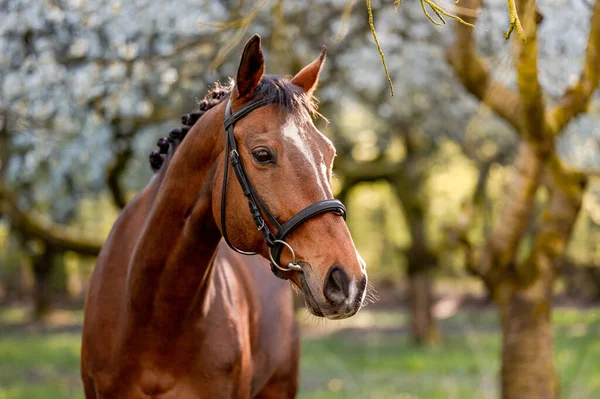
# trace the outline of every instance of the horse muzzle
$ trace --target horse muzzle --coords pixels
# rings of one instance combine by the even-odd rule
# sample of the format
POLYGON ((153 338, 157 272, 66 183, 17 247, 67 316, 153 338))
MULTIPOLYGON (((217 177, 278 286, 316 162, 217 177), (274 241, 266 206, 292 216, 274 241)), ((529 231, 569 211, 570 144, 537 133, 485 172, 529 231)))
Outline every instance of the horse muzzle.
POLYGON ((299 273, 300 287, 304 295, 305 303, 310 312, 316 316, 323 317, 330 319, 343 319, 352 316, 358 312, 362 306, 365 295, 367 280, 367 276, 363 274, 357 282, 357 277, 350 277, 341 266, 335 265, 330 268, 323 283, 319 284, 314 281, 308 268, 303 265, 303 272, 299 273))

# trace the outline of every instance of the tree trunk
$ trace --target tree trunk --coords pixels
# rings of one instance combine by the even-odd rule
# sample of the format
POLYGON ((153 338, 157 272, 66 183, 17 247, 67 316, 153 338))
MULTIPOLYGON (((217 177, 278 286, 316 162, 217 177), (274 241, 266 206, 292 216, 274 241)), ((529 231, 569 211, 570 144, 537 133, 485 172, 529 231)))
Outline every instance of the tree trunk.
POLYGON ((405 216, 411 238, 411 245, 406 254, 408 267, 409 287, 408 291, 411 322, 411 331, 414 342, 421 345, 431 343, 440 339, 433 315, 433 284, 431 280, 431 272, 437 265, 437 256, 431 248, 426 227, 427 198, 424 193, 423 184, 425 177, 419 164, 419 159, 415 154, 415 148, 408 135, 406 138, 407 158, 404 163, 404 168, 396 173, 391 182, 395 192, 399 199, 405 216))
POLYGON ((35 286, 34 287, 34 309, 33 316, 35 320, 39 320, 48 314, 51 308, 52 300, 52 289, 51 278, 53 270, 55 250, 47 245, 42 254, 33 260, 33 269, 35 286))
POLYGON ((53 295, 61 298, 65 298, 69 297, 69 274, 66 265, 64 253, 57 251, 54 255, 52 261, 52 273, 50 278, 50 282, 53 295))
POLYGON ((421 345, 431 343, 437 341, 439 337, 432 310, 433 306, 432 282, 430 276, 429 268, 417 270, 409 274, 409 293, 411 328, 411 335, 415 343, 421 345))
MULTIPOLYGON (((586 110, 591 96, 600 81, 600 0, 595 1, 584 65, 577 85, 568 89, 558 104, 548 112, 544 105, 544 95, 538 79, 537 48, 537 24, 542 21, 536 10, 536 0, 517 0, 516 5, 527 40, 514 40, 514 57, 517 75, 518 95, 493 79, 477 53, 474 32, 457 23, 457 37, 455 49, 449 54, 449 60, 466 89, 518 130, 521 142, 511 183, 506 191, 503 209, 483 252, 472 251, 470 245, 465 245, 468 251, 468 264, 491 288, 501 311, 503 336, 502 359, 502 397, 510 399, 550 399, 558 397, 558 382, 553 366, 551 312, 551 299, 553 283, 579 211, 587 182, 586 175, 565 168, 556 155, 554 140, 573 117, 586 110), (535 243, 529 257, 519 263, 518 250, 531 219, 536 192, 543 176, 552 195, 542 216, 536 219, 535 243)), ((467 21, 475 22, 480 0, 469 0, 461 6, 471 11, 467 21)))
POLYGON ((113 150, 115 157, 113 161, 107 168, 106 181, 114 205, 119 209, 123 209, 127 203, 127 197, 121 183, 121 177, 126 170, 130 161, 133 156, 132 142, 135 135, 128 129, 124 131, 120 124, 121 120, 118 118, 112 121, 113 133, 113 150))
POLYGON ((410 229, 412 242, 407 254, 408 267, 407 269, 409 289, 408 290, 411 322, 411 331, 414 342, 420 345, 433 343, 439 340, 439 335, 433 314, 433 308, 434 300, 433 293, 432 270, 437 266, 438 258, 428 247, 428 238, 425 226, 424 213, 420 203, 413 198, 411 208, 407 207, 407 202, 402 202, 405 212, 409 209, 413 210, 411 214, 406 213, 410 229))
POLYGON ((502 342, 502 368, 501 373, 502 397, 506 399, 549 399, 556 398, 558 394, 558 383, 553 364, 553 355, 551 313, 551 287, 535 287, 520 289, 504 286, 506 298, 500 301, 503 337, 502 342))
POLYGON ((502 360, 502 397, 509 399, 550 399, 558 397, 558 381, 553 365, 553 354, 551 312, 551 300, 553 284, 579 212, 588 180, 584 174, 568 170, 555 155, 548 160, 545 172, 546 184, 550 191, 550 199, 539 221, 533 251, 526 261, 515 265, 514 277, 499 284, 496 293, 496 298, 501 309, 503 337, 502 360))

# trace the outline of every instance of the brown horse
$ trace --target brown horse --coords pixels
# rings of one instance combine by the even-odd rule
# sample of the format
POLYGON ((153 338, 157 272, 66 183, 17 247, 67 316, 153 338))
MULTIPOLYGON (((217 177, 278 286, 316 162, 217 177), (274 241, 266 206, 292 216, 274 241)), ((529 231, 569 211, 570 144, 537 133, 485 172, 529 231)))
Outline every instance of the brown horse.
POLYGON ((331 196, 331 171, 335 150, 330 141, 317 130, 310 117, 316 112, 313 94, 325 57, 325 51, 290 80, 264 74, 260 36, 254 35, 245 46, 234 87, 227 89, 217 85, 201 105, 204 115, 194 114, 193 126, 184 137, 180 128, 169 141, 158 141, 164 155, 154 156, 154 166, 160 168, 145 189, 124 208, 99 256, 88 292, 83 333, 81 371, 87 398, 291 398, 297 393, 299 345, 289 285, 271 276, 266 258, 273 258, 272 267, 278 277, 288 278, 302 291, 308 308, 315 315, 337 320, 355 314, 362 305, 367 280, 365 266, 357 252, 342 216, 346 209, 331 196), (233 249, 256 252, 262 256, 248 257, 235 253, 221 239, 223 235, 233 249))

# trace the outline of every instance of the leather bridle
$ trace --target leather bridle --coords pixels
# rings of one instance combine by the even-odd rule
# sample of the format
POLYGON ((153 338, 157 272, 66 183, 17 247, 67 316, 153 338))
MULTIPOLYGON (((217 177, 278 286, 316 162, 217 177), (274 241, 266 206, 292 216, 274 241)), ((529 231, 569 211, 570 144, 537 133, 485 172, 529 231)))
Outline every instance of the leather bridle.
POLYGON ((312 204, 292 216, 289 220, 282 224, 271 214, 251 183, 243 165, 234 134, 234 124, 255 110, 271 103, 264 100, 256 100, 242 107, 233 114, 231 110, 231 99, 229 99, 226 108, 224 125, 226 132, 225 158, 221 202, 221 226, 224 239, 228 246, 238 253, 246 255, 253 255, 257 253, 240 250, 231 243, 228 237, 226 227, 226 201, 229 164, 233 167, 240 185, 247 200, 251 215, 258 229, 262 234, 269 251, 272 272, 281 279, 288 279, 280 272, 295 271, 302 271, 301 265, 297 261, 292 247, 285 240, 288 235, 309 219, 324 213, 332 212, 346 219, 346 208, 338 199, 326 199, 312 204), (287 268, 280 265, 280 259, 284 246, 290 251, 292 256, 292 261, 288 264, 287 268), (263 216, 264 214, 277 232, 273 235, 263 216))

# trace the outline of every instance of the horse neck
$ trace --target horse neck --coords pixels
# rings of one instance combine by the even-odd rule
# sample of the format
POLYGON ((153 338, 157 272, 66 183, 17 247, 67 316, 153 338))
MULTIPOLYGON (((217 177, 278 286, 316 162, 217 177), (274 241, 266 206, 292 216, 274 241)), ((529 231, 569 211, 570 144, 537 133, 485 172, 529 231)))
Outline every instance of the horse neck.
POLYGON ((175 328, 204 297, 203 293, 211 273, 213 256, 221 236, 212 214, 212 189, 219 148, 224 145, 222 125, 224 110, 222 104, 206 114, 192 129, 170 160, 163 165, 164 170, 152 209, 148 217, 143 231, 138 241, 129 265, 127 287, 128 317, 134 327, 151 324, 156 328, 175 328))

